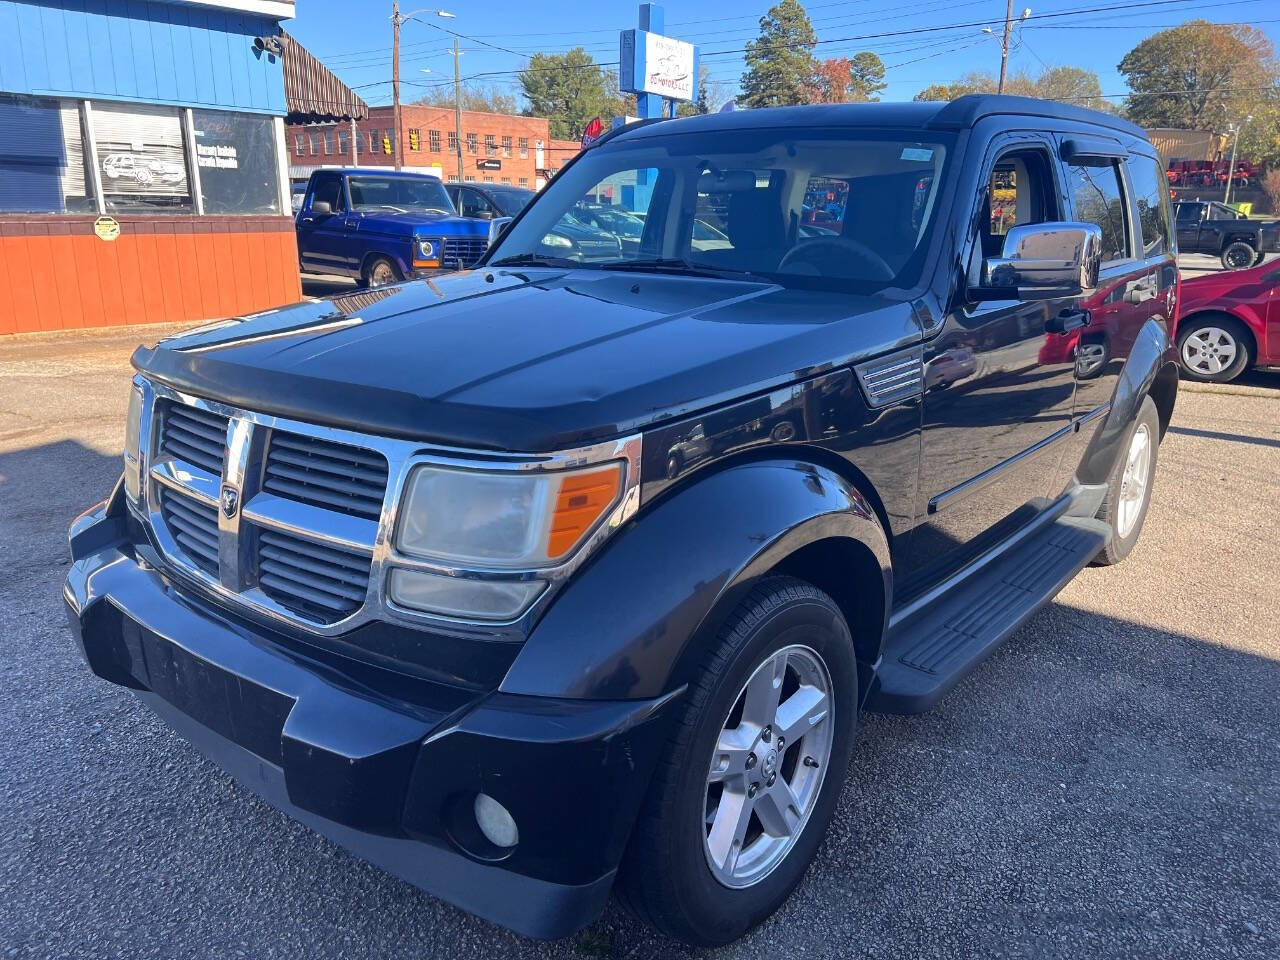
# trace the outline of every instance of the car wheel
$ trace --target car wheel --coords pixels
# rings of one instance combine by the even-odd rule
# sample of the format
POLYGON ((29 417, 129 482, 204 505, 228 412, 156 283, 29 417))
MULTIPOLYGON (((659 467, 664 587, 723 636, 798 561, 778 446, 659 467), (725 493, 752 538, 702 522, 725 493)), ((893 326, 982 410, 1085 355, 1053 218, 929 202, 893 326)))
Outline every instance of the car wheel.
POLYGON ((1150 396, 1144 398, 1138 414, 1127 435, 1125 444, 1108 480, 1108 490, 1097 516, 1111 526, 1112 535, 1107 544, 1094 560, 1094 565, 1103 566, 1118 563, 1129 555, 1139 538, 1149 505, 1156 472, 1160 434, 1159 416, 1150 396))
POLYGON ((1253 264, 1255 266, 1260 265, 1264 261, 1266 257, 1266 253, 1260 252, 1256 254, 1253 264))
POLYGON ((398 268, 390 259, 383 257, 376 257, 367 264, 363 274, 362 285, 371 288, 399 282, 403 279, 398 268))
POLYGON ((1223 250, 1221 256, 1223 267, 1228 270, 1238 270, 1247 268, 1253 265, 1257 253, 1251 245, 1243 241, 1236 241, 1227 245, 1223 250))
POLYGON ((682 467, 682 457, 677 453, 672 453, 668 458, 666 468, 666 478, 670 480, 676 479, 680 474, 682 467))
POLYGON ((1223 383, 1235 379, 1251 362, 1249 339, 1242 325, 1233 318, 1209 314, 1183 322, 1178 333, 1178 354, 1183 371, 1192 380, 1223 383))
POLYGON ((1080 342, 1076 347, 1075 368, 1076 376, 1081 379, 1090 379, 1095 378, 1103 372, 1110 360, 1109 346, 1106 339, 1080 342))
POLYGON ((768 577, 751 590, 719 632, 715 647, 702 673, 685 694, 683 708, 629 844, 617 890, 624 905, 664 933, 697 946, 716 946, 735 940, 772 914, 798 885, 826 830, 843 783, 852 746, 857 706, 857 668, 851 636, 841 612, 829 596, 807 583, 787 577, 768 577))

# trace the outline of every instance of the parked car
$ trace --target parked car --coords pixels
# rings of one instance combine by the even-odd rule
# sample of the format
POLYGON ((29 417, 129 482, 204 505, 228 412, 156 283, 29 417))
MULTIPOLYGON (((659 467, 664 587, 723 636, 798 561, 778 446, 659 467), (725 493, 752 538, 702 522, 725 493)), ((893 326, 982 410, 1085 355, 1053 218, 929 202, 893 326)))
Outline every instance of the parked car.
MULTIPOLYGON (((542 238, 538 253, 547 257, 576 261, 607 260, 618 257, 621 247, 619 239, 611 233, 590 226, 574 218, 566 217, 542 238)), ((449 184, 446 188, 455 205, 463 216, 488 220, 515 217, 537 195, 533 190, 506 185, 468 184, 449 184)))
POLYGON ((1248 269, 1228 273, 1208 274, 1183 281, 1175 339, 1184 376, 1201 381, 1228 382, 1253 366, 1280 366, 1280 261, 1270 261, 1248 269))
POLYGON ((487 249, 491 223, 458 216, 439 178, 426 174, 360 169, 324 169, 313 172, 295 222, 301 271, 346 276, 372 287, 474 266, 487 249))
POLYGON ((633 255, 638 252, 640 241, 645 225, 644 218, 618 206, 601 203, 584 202, 577 203, 571 212, 574 219, 598 230, 618 238, 624 254, 633 255))
POLYGON ((941 103, 831 105, 718 113, 612 130, 564 167, 471 271, 276 310, 186 333, 136 352, 123 477, 109 497, 73 523, 65 599, 89 668, 137 695, 247 786, 322 833, 435 895, 532 937, 565 937, 597 917, 612 889, 665 933, 699 945, 728 943, 768 917, 798 885, 839 806, 861 710, 914 714, 937 704, 1087 563, 1113 564, 1131 555, 1142 529, 1179 378, 1167 331, 1177 286, 1163 170, 1143 131, 1118 117, 1040 100, 977 96, 941 103), (589 195, 654 170, 639 250, 590 264, 543 256, 543 239, 589 195), (1150 283, 1156 295, 1124 301, 1108 369, 1082 380, 1072 359, 1038 362, 1042 339, 1086 330, 1099 276, 1150 283), (849 197, 837 234, 798 234, 807 183, 835 176, 849 197), (714 194, 729 246, 696 248, 692 199, 714 194), (1016 181, 1014 227, 992 234, 993 175, 1016 181), (926 391, 930 370, 951 385, 926 391))
POLYGON ((1181 253, 1206 253, 1220 257, 1223 267, 1229 270, 1245 269, 1261 261, 1266 254, 1280 251, 1280 219, 1251 219, 1223 203, 1212 201, 1179 201, 1174 204, 1178 247, 1181 253))

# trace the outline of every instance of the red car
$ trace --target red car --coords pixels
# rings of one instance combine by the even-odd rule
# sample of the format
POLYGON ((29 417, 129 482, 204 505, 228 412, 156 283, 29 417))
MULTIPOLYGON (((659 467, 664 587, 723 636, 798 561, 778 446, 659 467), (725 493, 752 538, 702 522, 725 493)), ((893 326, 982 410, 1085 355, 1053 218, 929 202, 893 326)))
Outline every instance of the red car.
POLYGON ((1184 374, 1191 379, 1226 383, 1251 366, 1280 366, 1280 261, 1273 260, 1248 269, 1211 274, 1181 281, 1181 301, 1175 333, 1175 340, 1184 374))

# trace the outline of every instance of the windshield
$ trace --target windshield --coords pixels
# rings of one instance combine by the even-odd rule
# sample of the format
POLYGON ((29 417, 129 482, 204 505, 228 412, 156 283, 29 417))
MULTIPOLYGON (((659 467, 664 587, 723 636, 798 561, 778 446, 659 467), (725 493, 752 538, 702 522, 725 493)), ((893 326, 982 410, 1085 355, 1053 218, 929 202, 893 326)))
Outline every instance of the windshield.
POLYGON ((517 189, 498 189, 490 191, 490 196, 493 203, 498 209, 499 213, 504 216, 514 216, 518 213, 533 199, 536 194, 530 190, 517 189))
POLYGON ((357 211, 388 210, 394 212, 426 212, 453 213, 454 209, 441 182, 433 178, 414 178, 362 176, 348 178, 352 209, 357 211))
POLYGON ((936 211, 951 138, 938 134, 926 142, 873 130, 782 128, 671 135, 610 144, 584 153, 550 183, 501 240, 488 261, 490 265, 570 262, 596 269, 651 269, 757 277, 790 286, 872 287, 910 284, 917 274, 936 211), (614 239, 614 243, 557 251, 548 238, 556 229, 582 223, 614 239))

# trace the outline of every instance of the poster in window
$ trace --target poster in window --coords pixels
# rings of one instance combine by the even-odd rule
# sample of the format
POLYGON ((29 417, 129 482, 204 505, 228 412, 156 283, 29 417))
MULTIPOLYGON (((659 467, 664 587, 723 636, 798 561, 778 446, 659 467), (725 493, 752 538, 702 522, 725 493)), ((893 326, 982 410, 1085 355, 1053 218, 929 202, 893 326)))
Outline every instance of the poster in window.
POLYGON ((191 204, 179 113, 176 109, 141 105, 113 105, 95 104, 92 113, 103 194, 109 209, 118 210, 189 209, 191 204))
POLYGON ((279 170, 273 118, 251 114, 217 111, 194 110, 193 115, 196 161, 199 167, 201 195, 206 214, 276 214, 280 212, 279 170))

